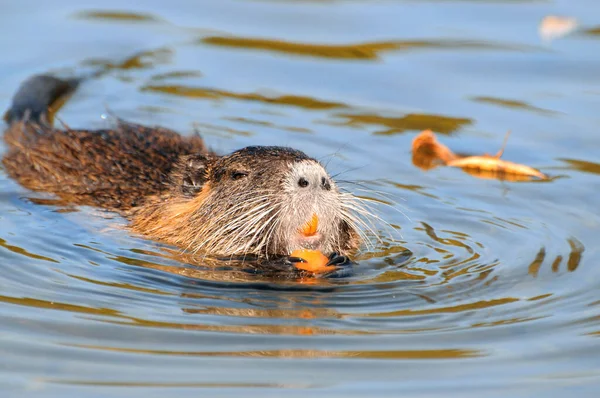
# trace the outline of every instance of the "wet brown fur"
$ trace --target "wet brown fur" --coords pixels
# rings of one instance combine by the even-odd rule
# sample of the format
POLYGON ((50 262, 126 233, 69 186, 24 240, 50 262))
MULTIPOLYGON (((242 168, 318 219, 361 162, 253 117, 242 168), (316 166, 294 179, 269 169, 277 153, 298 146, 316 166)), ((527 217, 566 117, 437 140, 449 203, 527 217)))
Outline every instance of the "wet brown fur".
POLYGON ((39 124, 17 122, 9 127, 4 136, 9 149, 3 160, 7 173, 22 185, 33 190, 51 192, 68 202, 81 205, 88 205, 123 211, 141 205, 146 197, 163 193, 171 189, 173 183, 171 175, 182 156, 208 152, 201 136, 183 137, 173 131, 162 128, 151 128, 119 121, 116 129, 92 131, 56 129, 39 124))

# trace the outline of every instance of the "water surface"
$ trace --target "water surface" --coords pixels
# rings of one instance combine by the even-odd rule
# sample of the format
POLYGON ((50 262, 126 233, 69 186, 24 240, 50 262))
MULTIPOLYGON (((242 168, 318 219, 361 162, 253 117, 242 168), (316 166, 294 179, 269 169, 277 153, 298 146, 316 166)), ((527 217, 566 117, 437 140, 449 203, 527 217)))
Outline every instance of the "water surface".
POLYGON ((600 6, 594 0, 520 1, 161 1, 129 2, 102 0, 40 2, 31 0, 2 3, 0 49, 0 108, 5 109, 20 82, 36 72, 76 74, 102 68, 104 75, 85 84, 58 115, 69 127, 109 127, 111 113, 135 122, 167 126, 187 135, 199 130, 213 149, 225 153, 247 145, 290 145, 324 161, 350 192, 387 203, 378 207, 381 217, 396 228, 381 226, 359 255, 353 276, 307 283, 271 280, 234 269, 192 266, 169 248, 130 234, 119 216, 95 209, 55 204, 50 195, 26 191, 0 170, 0 383, 3 396, 76 397, 243 396, 278 397, 419 396, 468 397, 595 396, 600 386, 600 216, 598 206, 600 183, 600 34, 600 6), (496 153, 507 130, 513 131, 503 157, 541 169, 553 177, 549 182, 507 182, 478 179, 456 169, 440 168, 425 172, 411 164, 410 143, 420 130, 430 128, 457 153, 496 153), (545 15, 577 17, 580 27, 568 36, 549 41, 540 37, 537 26, 545 15))

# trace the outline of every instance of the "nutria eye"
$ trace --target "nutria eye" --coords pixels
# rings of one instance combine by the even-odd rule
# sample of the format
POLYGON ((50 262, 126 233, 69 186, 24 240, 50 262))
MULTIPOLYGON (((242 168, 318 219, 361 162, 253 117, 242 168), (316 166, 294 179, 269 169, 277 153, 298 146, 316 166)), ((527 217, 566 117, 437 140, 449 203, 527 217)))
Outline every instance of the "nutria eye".
POLYGON ((303 177, 301 177, 298 181, 298 185, 302 188, 304 188, 308 186, 309 184, 309 182, 303 177))
POLYGON ((234 180, 239 180, 243 178, 248 176, 248 173, 243 171, 233 171, 231 174, 231 178, 234 180))
POLYGON ((322 188, 328 191, 331 189, 331 185, 328 180, 324 177, 322 177, 321 182, 322 188))

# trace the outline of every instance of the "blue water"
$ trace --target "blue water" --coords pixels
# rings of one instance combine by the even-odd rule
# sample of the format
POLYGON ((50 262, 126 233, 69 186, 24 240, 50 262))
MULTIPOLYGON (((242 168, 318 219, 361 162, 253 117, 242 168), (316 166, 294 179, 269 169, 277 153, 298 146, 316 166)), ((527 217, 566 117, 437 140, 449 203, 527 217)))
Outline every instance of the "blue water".
POLYGON ((597 197, 600 187, 600 74, 600 5, 595 1, 197 1, 25 1, 1 3, 0 108, 6 109, 19 83, 34 73, 78 74, 101 68, 105 74, 84 84, 58 115, 70 127, 98 128, 111 126, 111 114, 140 123, 166 126, 187 135, 199 130, 211 148, 223 154, 247 145, 289 145, 324 161, 333 175, 341 171, 350 192, 390 203, 379 208, 381 218, 400 229, 381 228, 356 258, 358 264, 352 277, 311 283, 269 280, 232 270, 192 266, 172 248, 130 234, 120 216, 96 209, 53 204, 51 195, 26 191, 0 169, 0 389, 2 397, 163 397, 167 396, 360 397, 533 397, 595 397, 600 386, 600 214, 597 197), (441 141, 460 154, 496 153, 507 130, 512 131, 503 158, 541 169, 553 177, 549 182, 511 182, 476 178, 457 169, 445 168, 424 171, 412 165, 411 140, 427 127, 438 133, 441 141), (539 24, 547 14, 576 18, 580 26, 569 35, 549 41, 540 36, 539 24), (397 261, 406 248, 413 253, 407 262, 397 261))

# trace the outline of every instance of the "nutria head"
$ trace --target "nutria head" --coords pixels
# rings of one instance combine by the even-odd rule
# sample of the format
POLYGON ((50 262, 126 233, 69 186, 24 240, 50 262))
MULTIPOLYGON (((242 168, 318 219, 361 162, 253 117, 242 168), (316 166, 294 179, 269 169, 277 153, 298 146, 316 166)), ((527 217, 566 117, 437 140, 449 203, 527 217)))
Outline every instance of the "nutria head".
POLYGON ((279 255, 288 255, 296 249, 313 249, 328 253, 347 254, 359 245, 357 224, 361 221, 355 217, 356 203, 354 196, 340 191, 336 183, 320 163, 302 152, 290 148, 251 146, 221 157, 198 155, 186 157, 173 175, 174 187, 170 194, 147 205, 133 219, 134 229, 185 248, 191 251, 230 256, 251 254, 260 256, 279 255))

